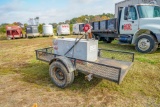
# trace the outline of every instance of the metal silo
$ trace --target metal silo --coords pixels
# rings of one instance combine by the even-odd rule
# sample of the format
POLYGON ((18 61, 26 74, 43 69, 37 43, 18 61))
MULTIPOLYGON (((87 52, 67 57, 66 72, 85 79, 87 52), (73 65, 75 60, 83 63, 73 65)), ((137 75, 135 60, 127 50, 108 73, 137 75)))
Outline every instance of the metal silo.
POLYGON ((43 36, 53 36, 53 26, 51 25, 43 25, 43 36))

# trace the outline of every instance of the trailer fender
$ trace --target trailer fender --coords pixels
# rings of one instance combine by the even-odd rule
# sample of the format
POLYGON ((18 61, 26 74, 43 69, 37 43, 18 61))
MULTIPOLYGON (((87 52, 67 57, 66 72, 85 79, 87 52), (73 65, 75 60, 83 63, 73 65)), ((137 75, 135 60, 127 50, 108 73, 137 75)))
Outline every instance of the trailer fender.
POLYGON ((75 66, 74 65, 69 58, 68 58, 64 56, 59 56, 57 57, 56 57, 50 61, 49 66, 52 62, 57 61, 58 61, 62 63, 67 69, 68 73, 73 72, 76 70, 75 66))

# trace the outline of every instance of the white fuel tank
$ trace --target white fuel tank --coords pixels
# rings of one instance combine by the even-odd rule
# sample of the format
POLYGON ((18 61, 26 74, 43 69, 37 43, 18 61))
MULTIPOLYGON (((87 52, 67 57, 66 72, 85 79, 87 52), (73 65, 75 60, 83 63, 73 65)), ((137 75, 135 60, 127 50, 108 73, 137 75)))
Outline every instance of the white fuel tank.
MULTIPOLYGON (((74 48, 75 49, 73 49, 65 56, 70 57, 72 57, 78 59, 89 61, 96 61, 98 57, 98 40, 89 40, 87 41, 86 39, 82 39, 74 48)), ((55 54, 62 55, 64 56, 67 51, 75 44, 76 39, 72 38, 57 38, 59 39, 55 39, 53 42, 54 46, 53 44, 54 52, 55 54)))

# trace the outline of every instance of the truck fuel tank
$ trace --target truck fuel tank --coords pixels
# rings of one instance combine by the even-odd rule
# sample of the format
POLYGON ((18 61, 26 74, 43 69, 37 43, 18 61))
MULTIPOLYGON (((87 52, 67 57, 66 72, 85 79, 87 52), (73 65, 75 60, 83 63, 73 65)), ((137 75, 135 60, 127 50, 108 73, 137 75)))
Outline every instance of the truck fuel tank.
POLYGON ((120 42, 123 43, 129 43, 129 45, 132 41, 132 38, 134 38, 130 35, 121 35, 119 39, 120 42))

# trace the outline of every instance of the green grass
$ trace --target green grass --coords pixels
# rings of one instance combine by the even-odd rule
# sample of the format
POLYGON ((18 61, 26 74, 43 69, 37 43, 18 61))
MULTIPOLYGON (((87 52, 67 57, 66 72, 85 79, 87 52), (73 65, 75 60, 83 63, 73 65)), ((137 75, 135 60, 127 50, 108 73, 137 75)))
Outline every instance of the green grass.
POLYGON ((95 97, 97 95, 106 95, 109 93, 117 96, 117 99, 126 98, 126 100, 130 102, 132 106, 133 105, 134 105, 136 100, 137 101, 144 99, 144 102, 148 102, 147 104, 151 105, 151 106, 160 104, 160 49, 157 50, 156 53, 150 54, 142 54, 135 51, 134 46, 126 45, 118 45, 116 40, 111 44, 107 44, 103 42, 99 42, 99 48, 109 49, 116 50, 132 52, 135 52, 135 61, 133 65, 124 79, 124 80, 121 85, 105 80, 95 78, 90 82, 84 80, 84 74, 79 73, 79 74, 75 79, 74 83, 69 87, 63 90, 55 87, 51 82, 48 71, 49 65, 40 61, 36 61, 35 54, 34 50, 37 49, 46 47, 51 46, 52 42, 52 38, 37 38, 35 39, 18 39, 10 41, 0 41, 1 48, 0 53, 0 75, 19 74, 23 77, 20 81, 23 81, 28 83, 29 84, 35 84, 35 88, 37 86, 45 89, 50 92, 53 91, 52 88, 56 88, 56 90, 60 91, 64 91, 66 93, 75 93, 78 95, 87 95, 91 97, 95 97), (91 95, 89 94, 91 90, 95 92, 96 94, 91 95))
POLYGON ((7 38, 5 34, 0 34, 0 40, 6 40, 7 38))

